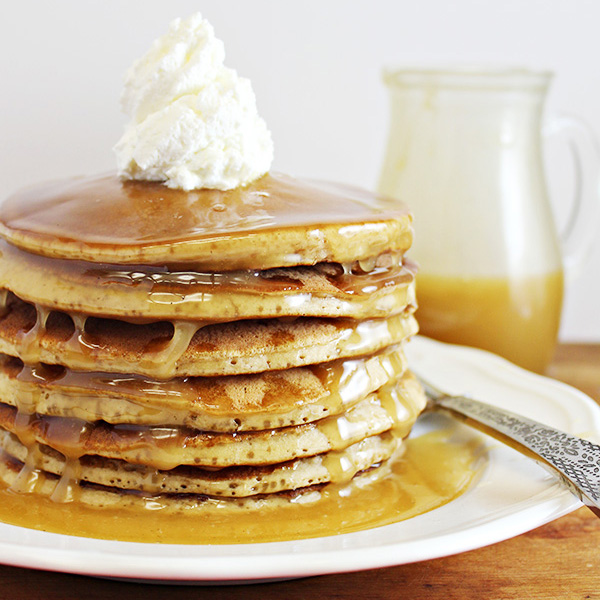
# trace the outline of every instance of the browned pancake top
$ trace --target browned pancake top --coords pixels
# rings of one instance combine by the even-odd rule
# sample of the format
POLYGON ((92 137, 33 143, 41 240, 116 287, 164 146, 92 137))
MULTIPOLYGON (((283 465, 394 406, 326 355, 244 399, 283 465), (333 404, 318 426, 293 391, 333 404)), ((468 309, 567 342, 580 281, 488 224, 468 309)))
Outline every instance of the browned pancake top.
POLYGON ((0 208, 0 233, 14 244, 39 254, 103 262, 111 259, 118 263, 190 260, 222 270, 233 268, 261 268, 313 263, 323 259, 335 260, 339 250, 341 260, 348 244, 355 247, 358 259, 390 249, 406 249, 410 236, 410 218, 404 206, 350 186, 310 183, 279 174, 269 174, 245 187, 227 191, 202 189, 188 192, 170 189, 159 183, 123 181, 112 175, 73 179, 28 189, 12 196, 0 208), (268 242, 273 242, 269 247, 254 248, 268 242))

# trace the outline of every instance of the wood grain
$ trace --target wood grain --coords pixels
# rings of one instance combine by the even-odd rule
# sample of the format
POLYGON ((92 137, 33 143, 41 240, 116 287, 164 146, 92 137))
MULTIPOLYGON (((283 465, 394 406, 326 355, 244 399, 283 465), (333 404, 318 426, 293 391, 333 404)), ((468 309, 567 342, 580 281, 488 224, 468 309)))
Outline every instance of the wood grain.
MULTIPOLYGON (((436 600, 589 599, 600 600, 600 520, 584 508, 528 533, 501 543, 459 555, 398 567, 259 585, 206 587, 136 584, 0 566, 0 599, 61 600, 119 598, 152 600, 172 597, 183 600, 194 598, 261 600, 272 598, 283 599, 385 599, 436 600)), ((600 344, 588 345, 561 345, 547 374, 579 388, 600 403, 600 344)))

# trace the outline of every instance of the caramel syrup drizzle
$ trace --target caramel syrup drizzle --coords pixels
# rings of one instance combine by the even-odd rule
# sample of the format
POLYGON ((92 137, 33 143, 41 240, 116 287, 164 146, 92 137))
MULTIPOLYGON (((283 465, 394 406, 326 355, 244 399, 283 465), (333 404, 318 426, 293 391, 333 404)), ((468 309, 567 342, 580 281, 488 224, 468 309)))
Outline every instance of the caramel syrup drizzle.
MULTIPOLYGON (((53 447, 65 457, 65 468, 51 496, 52 500, 59 502, 70 502, 78 499, 81 468, 80 458, 85 453, 81 442, 95 425, 78 419, 62 419, 59 427, 53 426, 56 420, 45 420, 35 412, 36 394, 32 393, 30 398, 20 398, 17 403, 17 408, 14 424, 14 432, 20 441, 28 450, 27 458, 16 479, 10 487, 12 491, 23 493, 35 493, 41 481, 40 470, 36 467, 40 462, 40 450, 36 443, 35 424, 43 420, 46 433, 53 441, 53 447)), ((158 376, 167 376, 175 363, 186 350, 194 334, 204 324, 198 323, 174 322, 174 335, 164 346, 146 354, 144 358, 144 365, 148 368, 155 370, 158 376)), ((39 362, 41 347, 40 340, 45 332, 48 319, 52 311, 46 307, 35 305, 36 313, 36 323, 27 331, 18 332, 18 341, 23 362, 30 364, 39 362)), ((67 349, 71 352, 88 352, 94 348, 94 343, 86 336, 85 327, 88 316, 75 313, 71 315, 75 330, 67 342, 67 349)), ((9 299, 8 292, 3 289, 0 298, 0 308, 5 312, 9 299)), ((37 395, 42 394, 42 389, 38 388, 37 395)))
MULTIPOLYGON (((74 362, 78 368, 94 369, 94 364, 104 361, 106 370, 112 367, 112 357, 102 353, 103 347, 87 329, 88 320, 103 320, 92 316, 74 312, 55 311, 42 305, 26 303, 11 293, 7 293, 7 306, 11 304, 11 299, 34 308, 36 312, 36 321, 28 330, 24 324, 16 336, 16 343, 7 340, 8 345, 13 344, 15 353, 26 363, 33 364, 40 361, 44 347, 43 341, 49 320, 54 313, 68 317, 72 324, 73 329, 67 341, 59 340, 62 359, 67 364, 74 362)), ((399 342, 416 332, 416 324, 412 315, 414 308, 411 300, 405 311, 385 319, 367 319, 359 321, 345 318, 325 319, 330 324, 335 323, 336 331, 335 337, 327 340, 327 344, 334 345, 335 354, 345 356, 359 356, 399 342)), ((174 330, 166 336, 164 331, 151 333, 154 337, 148 340, 140 356, 131 358, 129 370, 159 379, 169 379, 175 376, 177 364, 190 345, 196 333, 202 328, 216 323, 206 321, 171 320, 150 323, 170 323, 174 330)), ((262 370, 260 359, 248 372, 262 370)), ((231 365, 230 370, 223 373, 231 375, 237 372, 231 365)), ((143 322, 136 326, 145 326, 143 322)), ((243 361, 249 358, 242 356, 243 361)))
MULTIPOLYGON (((175 365, 188 348, 195 333, 210 323, 201 321, 193 322, 176 320, 172 322, 173 328, 173 333, 169 340, 160 339, 154 340, 146 350, 140 362, 140 367, 155 374, 157 379, 165 379, 171 376, 175 365)), ((39 362, 42 349, 41 341, 46 332, 48 319, 54 311, 47 307, 37 304, 33 304, 36 311, 36 321, 30 329, 17 332, 17 343, 19 350, 19 356, 26 364, 34 364, 39 362)), ((86 324, 90 316, 72 312, 68 314, 73 324, 73 332, 66 342, 65 353, 72 354, 93 355, 98 346, 92 337, 86 333, 86 324)), ((0 310, 5 311, 10 300, 11 293, 2 290, 0 310)))

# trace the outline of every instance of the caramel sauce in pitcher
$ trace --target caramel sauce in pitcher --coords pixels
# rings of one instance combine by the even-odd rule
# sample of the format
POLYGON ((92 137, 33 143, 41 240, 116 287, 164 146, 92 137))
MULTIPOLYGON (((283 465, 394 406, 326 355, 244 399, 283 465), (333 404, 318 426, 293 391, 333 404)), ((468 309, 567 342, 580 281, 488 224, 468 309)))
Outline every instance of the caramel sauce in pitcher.
POLYGON ((554 351, 562 303, 563 277, 561 271, 545 275, 516 278, 486 278, 450 277, 421 274, 417 275, 417 292, 419 304, 417 315, 421 333, 444 342, 472 346, 494 352, 527 369, 542 373, 549 362, 554 351))

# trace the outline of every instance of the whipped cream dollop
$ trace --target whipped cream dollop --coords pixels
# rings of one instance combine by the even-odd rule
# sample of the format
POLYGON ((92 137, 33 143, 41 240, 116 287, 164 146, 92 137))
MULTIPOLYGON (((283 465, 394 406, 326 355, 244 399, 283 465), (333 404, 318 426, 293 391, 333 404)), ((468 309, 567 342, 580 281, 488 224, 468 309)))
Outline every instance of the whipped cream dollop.
POLYGON ((245 185, 267 173, 273 160, 273 145, 271 135, 264 121, 258 114, 255 96, 249 80, 238 76, 236 72, 224 66, 225 52, 223 43, 215 37, 214 28, 197 12, 187 19, 177 19, 172 22, 167 33, 155 41, 149 51, 132 65, 127 74, 121 101, 123 109, 132 119, 115 148, 119 173, 124 178, 164 182, 168 187, 186 190, 205 188, 225 190, 245 185))

